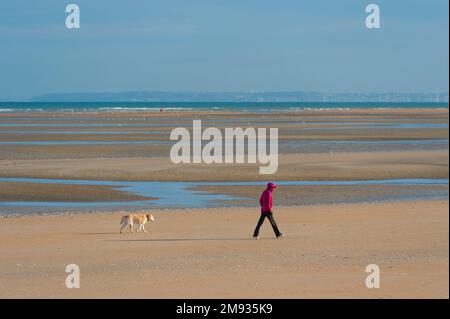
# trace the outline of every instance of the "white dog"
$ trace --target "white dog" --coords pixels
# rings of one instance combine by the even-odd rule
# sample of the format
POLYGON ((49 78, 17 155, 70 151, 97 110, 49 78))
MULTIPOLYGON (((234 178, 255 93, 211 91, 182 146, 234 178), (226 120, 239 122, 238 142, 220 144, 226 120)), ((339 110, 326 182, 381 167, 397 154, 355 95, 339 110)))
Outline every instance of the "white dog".
POLYGON ((133 233, 133 227, 134 223, 139 224, 139 228, 138 228, 137 232, 143 231, 146 234, 145 225, 148 221, 150 221, 154 222, 154 218, 153 215, 149 214, 129 214, 131 215, 126 215, 122 217, 120 224, 121 224, 120 232, 121 234, 124 227, 129 226, 131 232, 133 233))

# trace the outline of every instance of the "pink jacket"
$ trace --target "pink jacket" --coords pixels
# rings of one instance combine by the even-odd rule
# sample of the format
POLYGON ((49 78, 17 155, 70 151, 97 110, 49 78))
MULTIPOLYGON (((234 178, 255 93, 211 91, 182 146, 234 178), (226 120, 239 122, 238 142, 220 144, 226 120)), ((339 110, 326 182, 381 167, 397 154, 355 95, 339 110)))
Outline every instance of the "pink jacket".
POLYGON ((273 187, 270 185, 268 185, 267 189, 264 191, 263 192, 260 198, 261 212, 271 212, 272 210, 272 195, 273 187))

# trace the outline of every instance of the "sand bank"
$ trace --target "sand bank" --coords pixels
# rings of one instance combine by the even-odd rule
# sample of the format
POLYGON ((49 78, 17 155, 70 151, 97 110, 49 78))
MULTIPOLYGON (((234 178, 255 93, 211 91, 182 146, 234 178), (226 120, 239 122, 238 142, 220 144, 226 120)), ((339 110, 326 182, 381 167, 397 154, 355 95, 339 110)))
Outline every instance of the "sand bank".
MULTIPOLYGON (((268 176, 258 174, 259 164, 235 164, 231 165, 223 164, 173 164, 168 157, 136 158, 88 158, 25 160, 0 160, 0 177, 9 177, 57 178, 76 179, 138 180, 159 181, 240 181, 265 180, 269 178, 275 180, 336 180, 369 179, 420 178, 449 178, 449 162, 448 151, 437 151, 374 152, 307 154, 280 154, 279 159, 279 167, 276 174, 268 176)), ((92 146, 92 154, 98 154, 103 148, 92 146)), ((71 150, 76 157, 76 148, 71 150)))

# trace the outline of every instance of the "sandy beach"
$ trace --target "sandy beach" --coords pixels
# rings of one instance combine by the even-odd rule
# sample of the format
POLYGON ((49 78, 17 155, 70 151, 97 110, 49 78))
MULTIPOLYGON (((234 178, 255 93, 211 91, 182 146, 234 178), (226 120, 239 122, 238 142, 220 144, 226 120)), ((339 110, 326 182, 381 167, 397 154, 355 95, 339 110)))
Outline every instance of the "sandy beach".
POLYGON ((448 244, 449 240, 448 217, 448 109, 357 110, 338 110, 255 113, 196 111, 150 112, 8 113, 0 114, 0 291, 0 298, 448 298, 448 244), (188 208, 151 206, 159 200, 151 183, 175 183, 164 186, 176 195, 186 182, 266 182, 268 176, 260 175, 256 164, 195 164, 175 165, 167 158, 170 147, 168 136, 172 127, 192 125, 192 119, 202 119, 205 126, 230 127, 237 126, 278 127, 280 131, 279 171, 268 178, 280 182, 307 181, 314 184, 280 186, 275 195, 275 212, 280 228, 287 234, 286 238, 276 240, 267 221, 263 227, 261 240, 252 240, 251 235, 259 214, 258 201, 261 185, 199 185, 183 188, 183 196, 200 191, 207 196, 217 195, 214 204, 188 208), (153 213, 157 222, 147 225, 149 233, 119 234, 120 216, 132 212, 153 213), (72 263, 79 265, 81 272, 81 289, 67 289, 65 267, 72 263), (381 289, 367 289, 365 267, 370 264, 378 264, 381 271, 381 289), (147 193, 127 192, 126 183, 139 183, 147 187, 147 193), (399 184, 383 184, 384 180, 399 180, 399 184), (83 203, 86 208, 77 208, 76 203, 83 203), (350 183, 333 185, 338 181, 350 183), (220 196, 231 198, 225 202, 220 196))
POLYGON ((156 221, 147 228, 149 233, 118 233, 121 213, 20 217, 0 219, 0 240, 2 247, 0 293, 0 298, 448 298, 449 284, 448 268, 449 236, 448 201, 412 202, 369 204, 333 205, 302 207, 276 207, 276 216, 281 229, 288 235, 284 239, 275 239, 268 223, 263 226, 260 240, 249 239, 258 215, 258 208, 231 208, 153 211, 156 221), (65 284, 65 266, 75 262, 80 268, 80 289, 66 289, 65 284), (368 289, 365 285, 365 266, 376 263, 380 267, 381 281, 379 289, 368 289))

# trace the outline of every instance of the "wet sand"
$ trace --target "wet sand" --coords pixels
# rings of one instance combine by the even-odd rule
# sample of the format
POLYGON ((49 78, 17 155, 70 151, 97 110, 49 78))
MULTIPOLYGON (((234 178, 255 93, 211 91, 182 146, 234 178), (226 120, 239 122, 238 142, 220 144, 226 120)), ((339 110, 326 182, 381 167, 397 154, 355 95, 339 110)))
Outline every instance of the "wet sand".
POLYGON ((104 111, 100 112, 96 111, 70 112, 18 112, 0 113, 0 119, 17 118, 23 121, 30 119, 37 120, 41 119, 45 120, 49 118, 61 120, 74 118, 78 120, 98 118, 112 120, 121 123, 124 118, 132 120, 147 120, 151 118, 161 121, 181 121, 185 119, 198 118, 213 119, 220 117, 242 120, 243 116, 252 117, 256 117, 270 121, 279 118, 291 119, 296 118, 316 120, 330 119, 359 119, 368 117, 384 121, 386 119, 391 120, 395 119, 412 120, 432 119, 442 120, 443 116, 448 116, 448 108, 443 108, 433 109, 416 107, 418 108, 383 109, 347 109, 283 110, 284 111, 275 110, 271 112, 264 113, 248 111, 242 112, 237 112, 238 108, 232 111, 199 109, 193 110, 186 109, 180 110, 166 110, 163 112, 139 110, 135 111, 121 110, 123 111, 104 111))
POLYGON ((373 204, 327 205, 307 207, 277 207, 277 223, 287 235, 284 239, 274 239, 268 223, 262 226, 260 241, 249 239, 258 216, 258 208, 233 208, 163 211, 152 211, 157 222, 146 227, 149 233, 118 234, 121 213, 56 216, 42 216, 3 218, 0 224, 0 242, 4 243, 0 263, 0 298, 271 298, 448 298, 449 284, 448 268, 449 240, 448 199, 447 201, 397 202, 373 204), (72 263, 80 265, 81 289, 65 289, 65 266, 72 263), (378 264, 381 272, 380 289, 367 289, 365 285, 365 267, 369 264, 378 264))
MULTIPOLYGON (((448 197, 448 185, 350 185, 326 186, 318 185, 299 186, 278 186, 276 193, 277 204, 284 206, 302 205, 311 205, 323 203, 355 203, 398 200, 406 200, 412 198, 443 198, 448 197)), ((232 203, 234 205, 249 206, 253 206, 258 203, 259 196, 261 195, 262 186, 199 186, 191 188, 194 190, 235 197, 232 203)), ((230 205, 230 201, 220 201, 225 205, 230 205)))
POLYGON ((94 186, 90 185, 72 185, 41 183, 3 182, 0 185, 0 202, 20 201, 24 201, 28 202, 32 201, 53 202, 95 202, 122 201, 145 200, 151 200, 151 198, 136 195, 121 191, 112 186, 108 186, 98 185, 94 186))
POLYGON ((214 126, 222 129, 226 127, 279 127, 280 154, 291 154, 388 151, 435 151, 448 149, 448 110, 442 109, 437 110, 411 109, 409 110, 347 110, 297 111, 274 112, 269 114, 246 112, 205 111, 135 112, 76 112, 6 113, 0 114, 0 160, 22 160, 118 158, 149 158, 160 157, 168 159, 171 145, 169 138, 170 130, 181 125, 191 131, 193 119, 201 119, 203 128, 214 126), (413 128, 399 128, 399 125, 419 125, 413 128), (338 143, 354 141, 359 144, 351 145, 338 143), (79 134, 88 131, 96 132, 91 134, 79 134), (420 142, 431 141, 435 143, 425 144, 420 142), (430 127, 420 128, 424 123, 430 127), (56 143, 56 145, 45 145, 45 143, 56 143), (59 131, 65 134, 50 133, 59 131), (379 125, 388 125, 386 129, 379 125))

